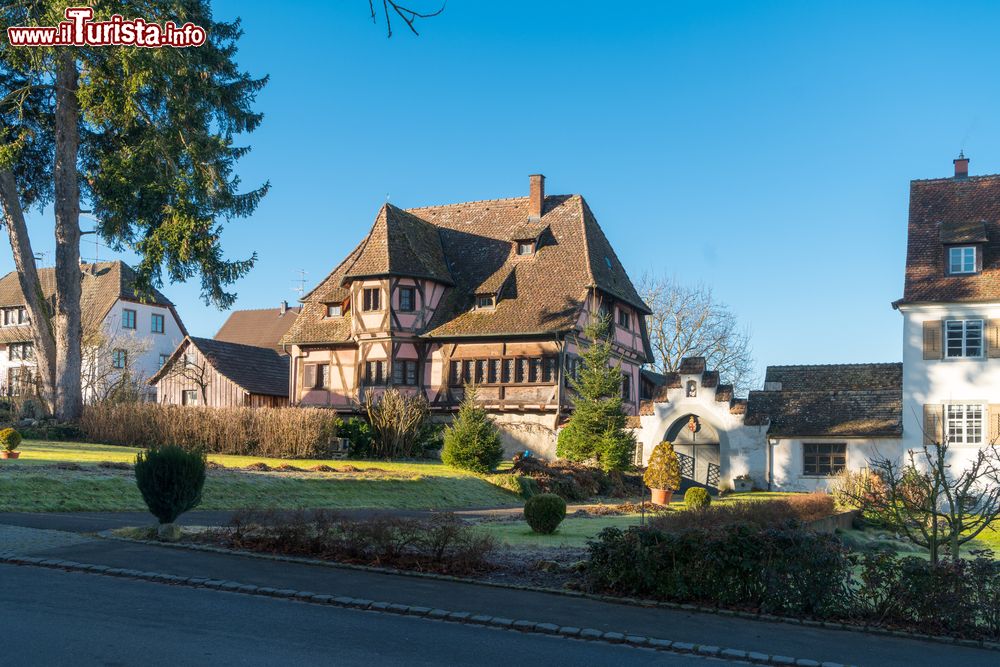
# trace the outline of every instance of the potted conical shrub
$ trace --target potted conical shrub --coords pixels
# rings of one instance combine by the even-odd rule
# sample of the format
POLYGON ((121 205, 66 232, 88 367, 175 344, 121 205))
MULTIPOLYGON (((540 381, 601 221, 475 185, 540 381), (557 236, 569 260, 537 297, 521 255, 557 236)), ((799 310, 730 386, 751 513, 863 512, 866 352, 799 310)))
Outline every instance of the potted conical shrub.
POLYGON ((679 489, 681 480, 679 461, 671 442, 664 441, 656 446, 650 457, 647 468, 643 476, 644 483, 651 489, 653 503, 659 505, 669 505, 673 492, 679 489))
POLYGON ((5 459, 15 459, 19 458, 19 452, 16 451, 21 442, 22 438, 19 432, 10 427, 0 430, 0 458, 5 459))

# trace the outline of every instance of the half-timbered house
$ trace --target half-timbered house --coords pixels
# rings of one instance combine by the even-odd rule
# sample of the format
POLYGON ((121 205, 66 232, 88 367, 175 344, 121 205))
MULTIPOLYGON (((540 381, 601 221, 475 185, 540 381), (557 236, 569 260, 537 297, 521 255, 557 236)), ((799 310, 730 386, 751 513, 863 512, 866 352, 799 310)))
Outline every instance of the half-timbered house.
POLYGON ((355 411, 368 390, 379 392, 391 384, 404 392, 423 393, 433 410, 441 415, 456 410, 466 383, 476 383, 481 399, 504 430, 509 451, 527 448, 543 455, 554 455, 556 427, 571 407, 567 379, 579 362, 584 328, 593 317, 604 316, 612 323, 615 354, 624 374, 623 393, 628 411, 637 412, 639 399, 639 368, 651 358, 644 316, 649 312, 582 195, 544 195, 544 176, 531 175, 529 196, 403 210, 387 203, 380 210, 368 235, 320 284, 303 297, 302 311, 282 341, 290 356, 290 397, 293 404, 330 407, 345 412, 355 411))

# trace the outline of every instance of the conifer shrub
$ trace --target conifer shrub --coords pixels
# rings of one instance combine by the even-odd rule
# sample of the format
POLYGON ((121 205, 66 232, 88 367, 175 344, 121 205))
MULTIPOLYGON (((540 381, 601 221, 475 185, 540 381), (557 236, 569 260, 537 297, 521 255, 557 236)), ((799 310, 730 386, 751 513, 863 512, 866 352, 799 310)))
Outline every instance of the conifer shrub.
POLYGON ((553 534, 566 516, 566 501, 554 494, 542 494, 534 495, 526 501, 524 509, 524 517, 533 531, 542 534, 553 534))
POLYGON ((557 444, 557 456, 576 462, 595 461, 604 471, 621 471, 632 467, 636 445, 635 436, 627 426, 627 416, 623 408, 622 385, 622 374, 614 357, 609 339, 609 321, 603 318, 588 326, 583 334, 592 342, 582 356, 582 362, 578 377, 570 379, 574 411, 566 427, 560 431, 557 444))
POLYGON ((444 432, 444 443, 441 455, 442 460, 446 465, 482 474, 490 472, 498 466, 504 456, 499 429, 487 414, 486 410, 477 404, 477 393, 474 386, 466 385, 463 399, 457 416, 451 426, 447 427, 444 432))
POLYGON ((692 487, 687 490, 684 495, 684 500, 685 506, 689 509, 703 509, 709 507, 711 503, 711 497, 707 489, 700 487, 692 487))
POLYGON ((0 449, 10 452, 15 451, 19 446, 21 444, 22 438, 21 434, 13 428, 8 427, 0 430, 0 449))
POLYGON ((679 461, 671 442, 664 441, 657 445, 651 455, 643 479, 646 485, 651 489, 677 490, 680 486, 681 480, 679 461))
POLYGON ((141 494, 151 513, 163 524, 172 524, 178 516, 200 504, 206 475, 206 457, 202 451, 188 451, 175 445, 151 448, 137 455, 135 465, 135 479, 141 494))

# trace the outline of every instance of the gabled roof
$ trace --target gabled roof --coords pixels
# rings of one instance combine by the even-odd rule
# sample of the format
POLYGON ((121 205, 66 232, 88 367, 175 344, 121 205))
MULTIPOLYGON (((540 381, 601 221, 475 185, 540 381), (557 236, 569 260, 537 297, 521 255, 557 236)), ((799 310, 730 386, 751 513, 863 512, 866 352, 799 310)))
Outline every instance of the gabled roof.
MULTIPOLYGON (((85 334, 97 331, 112 308, 119 299, 162 306, 170 309, 183 332, 184 328, 170 301, 159 291, 154 289, 152 295, 141 301, 135 290, 136 273, 130 266, 120 261, 81 265, 82 281, 81 307, 85 334)), ((26 305, 16 272, 11 271, 0 279, 0 308, 26 305)), ((0 327, 0 342, 4 343, 31 340, 31 326, 0 327)), ((55 292, 55 269, 51 267, 37 269, 44 299, 53 300, 55 292)))
POLYGON ((284 397, 288 397, 289 357, 280 355, 271 348, 258 347, 227 342, 204 338, 188 336, 181 342, 168 361, 148 382, 154 384, 167 375, 173 363, 185 363, 179 359, 188 345, 193 345, 214 369, 249 393, 284 397))
POLYGON ((215 340, 259 347, 273 348, 278 352, 282 351, 279 341, 294 323, 302 307, 287 308, 253 309, 234 311, 214 336, 215 340))
POLYGON ((1000 175, 911 181, 907 254, 904 293, 901 303, 928 302, 968 302, 1000 300, 1000 175), (946 246, 955 243, 983 243, 982 273, 965 275, 946 275, 946 246))
POLYGON ((774 387, 761 391, 751 391, 748 399, 745 424, 768 425, 768 434, 774 436, 843 437, 900 437, 902 433, 902 363, 880 363, 876 364, 858 364, 768 367, 764 387, 774 387))
POLYGON ((650 311, 637 293, 621 263, 583 198, 578 195, 546 196, 543 215, 539 221, 528 221, 528 197, 491 200, 402 210, 387 204, 380 209, 370 233, 321 284, 303 298, 304 311, 283 341, 298 344, 347 342, 350 338, 350 318, 325 318, 322 303, 338 301, 345 284, 362 277, 405 276, 432 279, 449 287, 422 336, 446 337, 550 334, 572 330, 589 289, 595 288, 646 313, 650 311), (512 237, 538 233, 537 251, 529 256, 517 256, 512 237), (475 294, 500 292, 504 292, 495 309, 477 310, 473 308, 475 294))

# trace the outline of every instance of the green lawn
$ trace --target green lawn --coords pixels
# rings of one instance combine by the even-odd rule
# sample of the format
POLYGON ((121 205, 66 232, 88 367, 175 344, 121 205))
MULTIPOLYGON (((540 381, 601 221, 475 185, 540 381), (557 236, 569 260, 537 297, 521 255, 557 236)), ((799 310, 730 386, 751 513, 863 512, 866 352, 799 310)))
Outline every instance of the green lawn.
MULTIPOLYGON (((200 510, 227 510, 255 507, 277 509, 316 508, 338 509, 359 508, 442 509, 514 506, 521 504, 521 498, 475 475, 451 469, 439 463, 325 460, 288 460, 210 454, 209 460, 229 468, 237 468, 260 462, 276 467, 285 464, 305 469, 319 465, 341 468, 350 465, 361 470, 354 472, 250 472, 239 470, 210 470, 200 510)), ((0 461, 0 511, 111 511, 144 510, 145 506, 136 488, 132 471, 101 467, 100 462, 133 463, 137 449, 96 444, 26 441, 20 447, 21 459, 0 461)))

